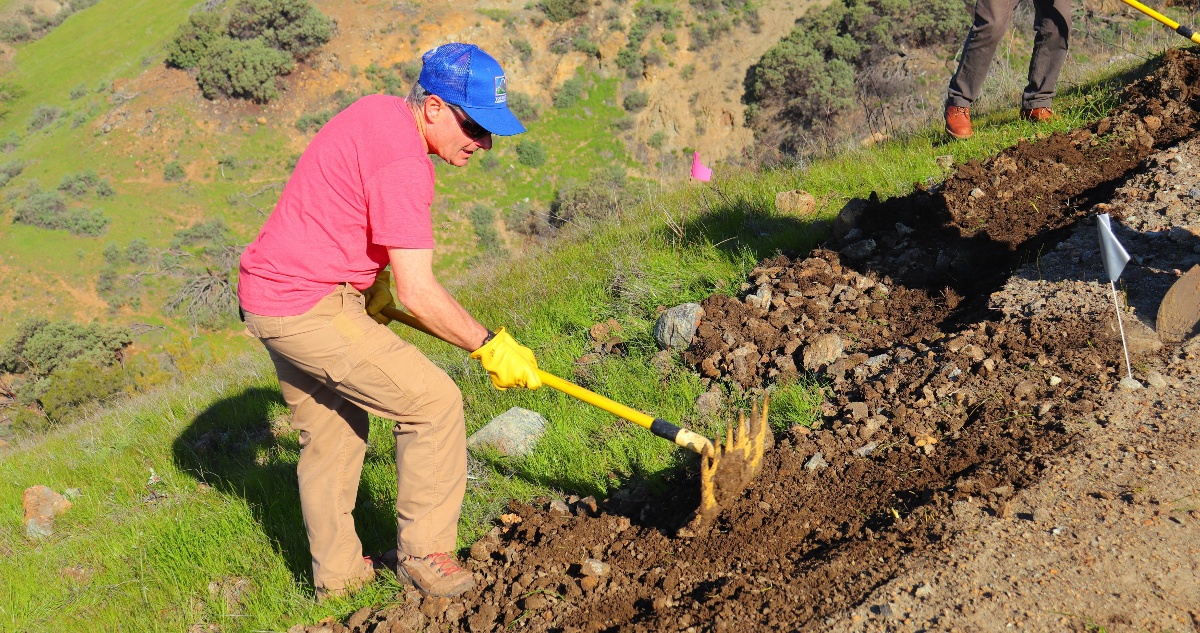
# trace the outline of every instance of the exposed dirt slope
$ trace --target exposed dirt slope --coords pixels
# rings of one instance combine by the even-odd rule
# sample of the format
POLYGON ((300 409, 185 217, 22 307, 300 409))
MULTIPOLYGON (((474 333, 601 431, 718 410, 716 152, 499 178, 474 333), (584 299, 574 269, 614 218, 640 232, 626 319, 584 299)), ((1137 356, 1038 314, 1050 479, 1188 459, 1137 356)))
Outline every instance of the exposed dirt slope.
MULTIPOLYGON (((1138 377, 1159 389, 1131 404, 1116 384, 1123 374, 1121 346, 1103 290, 1080 254, 1091 234, 1063 230, 1089 211, 1074 201, 1109 201, 1103 192, 1138 189, 1137 166, 1158 147, 1176 144, 1190 130, 1146 122, 1161 109, 1180 121, 1195 120, 1196 56, 1174 52, 1162 70, 1132 87, 1122 111, 1091 129, 1019 146, 981 164, 967 166, 942 187, 882 203, 869 202, 846 214, 837 238, 807 258, 765 260, 751 275, 745 298, 708 298, 704 326, 687 358, 703 373, 755 390, 806 365, 829 382, 825 421, 817 431, 797 428, 778 441, 759 480, 703 534, 680 528, 696 504, 694 479, 679 480, 676 497, 651 499, 627 490, 597 507, 588 500, 546 507, 514 506, 505 523, 471 549, 480 587, 458 600, 429 599, 351 618, 354 631, 507 629, 644 631, 825 630, 829 627, 898 629, 996 626, 971 619, 975 605, 1004 606, 1009 586, 982 580, 979 602, 954 594, 962 581, 945 561, 994 577, 1009 571, 969 542, 986 538, 997 547, 1011 546, 1012 520, 1051 521, 1041 505, 1090 488, 1083 481, 1106 474, 1088 461, 1114 455, 1094 442, 1148 443, 1116 457, 1113 483, 1094 486, 1112 513, 1123 489, 1136 500, 1141 455, 1160 451, 1179 467, 1162 494, 1178 495, 1197 479, 1188 429, 1178 427, 1183 400, 1165 406, 1163 370, 1195 400, 1195 349, 1163 350, 1152 333, 1130 316, 1129 328, 1138 377), (997 202, 983 232, 974 230, 979 205, 968 192, 983 189, 1038 191, 1040 206, 997 202), (1113 423, 1115 406, 1124 417, 1158 411, 1143 427, 1113 423), (942 602, 915 593, 914 577, 936 584, 942 602), (1035 255, 1058 245, 1063 265, 1051 270, 1035 255), (1056 180, 1054 169, 1074 151, 1087 156, 1056 180), (1089 431, 1098 423, 1121 429, 1124 435, 1099 436, 1089 431), (934 605, 914 619, 905 614, 916 599, 934 605), (1124 169, 1086 167, 1105 162, 1124 164, 1124 169)), ((1162 595, 1185 601, 1195 592, 1184 586, 1118 605, 1116 612, 1169 619, 1156 628, 1187 626, 1186 606, 1173 607, 1162 595)), ((1196 549, 1177 538, 1171 542, 1175 566, 1154 579, 1180 583, 1200 562, 1196 549)), ((1197 236, 1186 231, 1151 249, 1185 264, 1196 259, 1197 236)), ((1073 614, 1064 622, 1042 620, 1039 631, 1089 626, 1073 614)), ((1085 575, 1083 558, 1059 554, 1067 572, 1085 575)))

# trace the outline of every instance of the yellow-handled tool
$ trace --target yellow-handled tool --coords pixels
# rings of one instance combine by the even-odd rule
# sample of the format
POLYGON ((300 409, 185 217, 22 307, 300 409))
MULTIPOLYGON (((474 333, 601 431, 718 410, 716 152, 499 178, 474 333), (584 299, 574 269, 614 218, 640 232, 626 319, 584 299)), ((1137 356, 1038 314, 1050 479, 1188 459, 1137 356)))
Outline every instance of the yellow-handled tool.
POLYGON ((1180 24, 1176 22, 1136 0, 1122 0, 1128 5, 1140 11, 1167 26, 1182 36, 1189 39, 1195 43, 1200 44, 1200 34, 1188 27, 1180 24))
MULTIPOLYGON (((699 525, 707 522, 717 515, 722 503, 740 494, 761 469, 766 445, 768 401, 764 400, 761 408, 755 403, 749 420, 741 414, 738 425, 728 425, 725 444, 718 446, 703 436, 662 419, 653 417, 539 369, 538 375, 543 384, 645 428, 660 437, 701 455, 701 502, 693 523, 699 525)), ((386 316, 437 338, 423 323, 410 313, 393 307, 385 307, 380 311, 386 316)))

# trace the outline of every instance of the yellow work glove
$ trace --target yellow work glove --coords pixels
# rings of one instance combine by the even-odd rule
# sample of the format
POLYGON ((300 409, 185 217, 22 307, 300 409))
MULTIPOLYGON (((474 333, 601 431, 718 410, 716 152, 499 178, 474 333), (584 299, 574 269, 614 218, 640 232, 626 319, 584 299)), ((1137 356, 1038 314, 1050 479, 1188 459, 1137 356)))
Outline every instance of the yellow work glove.
POLYGON ((368 315, 380 324, 387 325, 394 320, 380 312, 386 307, 396 308, 391 290, 392 281, 390 271, 384 270, 379 273, 371 286, 362 291, 365 301, 365 308, 368 315))
POLYGON ((488 342, 470 354, 471 358, 479 360, 489 375, 494 386, 500 391, 512 387, 523 387, 529 389, 538 389, 542 384, 537 372, 537 363, 531 350, 519 344, 501 327, 488 342))

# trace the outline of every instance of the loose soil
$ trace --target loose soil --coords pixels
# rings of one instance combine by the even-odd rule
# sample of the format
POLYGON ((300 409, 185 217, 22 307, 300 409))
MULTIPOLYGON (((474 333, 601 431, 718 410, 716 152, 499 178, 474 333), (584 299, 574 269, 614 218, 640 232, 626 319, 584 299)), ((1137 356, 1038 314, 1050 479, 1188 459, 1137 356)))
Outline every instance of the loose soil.
POLYGON ((684 527, 698 500, 695 475, 681 475, 667 498, 627 489, 598 504, 589 499, 513 505, 496 528, 470 550, 479 587, 456 600, 418 598, 373 613, 366 609, 330 628, 358 631, 491 630, 611 631, 872 630, 1200 630, 1200 496, 1195 421, 1200 343, 1164 346, 1147 325, 1168 282, 1200 259, 1200 141, 1190 138, 1200 110, 1200 57, 1174 50, 1155 73, 1131 86, 1118 113, 1085 129, 1019 144, 984 162, 964 164, 945 184, 886 201, 856 201, 835 222, 834 238, 806 257, 765 259, 752 273, 740 297, 716 295, 704 301, 705 317, 685 361, 706 378, 753 394, 809 371, 827 386, 823 421, 814 429, 795 427, 779 435, 759 478, 704 531, 684 527), (1111 212, 1134 259, 1122 280, 1129 307, 1124 316, 1139 389, 1118 385, 1125 371, 1110 292, 1098 259, 1092 213, 1111 212))

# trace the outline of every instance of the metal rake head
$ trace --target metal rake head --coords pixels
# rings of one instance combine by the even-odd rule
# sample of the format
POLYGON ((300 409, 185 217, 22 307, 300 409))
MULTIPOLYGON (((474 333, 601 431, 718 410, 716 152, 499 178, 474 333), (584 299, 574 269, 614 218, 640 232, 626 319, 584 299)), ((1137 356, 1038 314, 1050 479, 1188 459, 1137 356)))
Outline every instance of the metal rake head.
POLYGON ((725 441, 716 445, 710 450, 706 448, 701 457, 701 500, 692 524, 698 526, 708 523, 719 514, 722 507, 739 497, 746 487, 761 472, 769 429, 767 422, 769 396, 763 399, 761 406, 754 402, 749 419, 740 411, 738 423, 727 426, 725 441))

